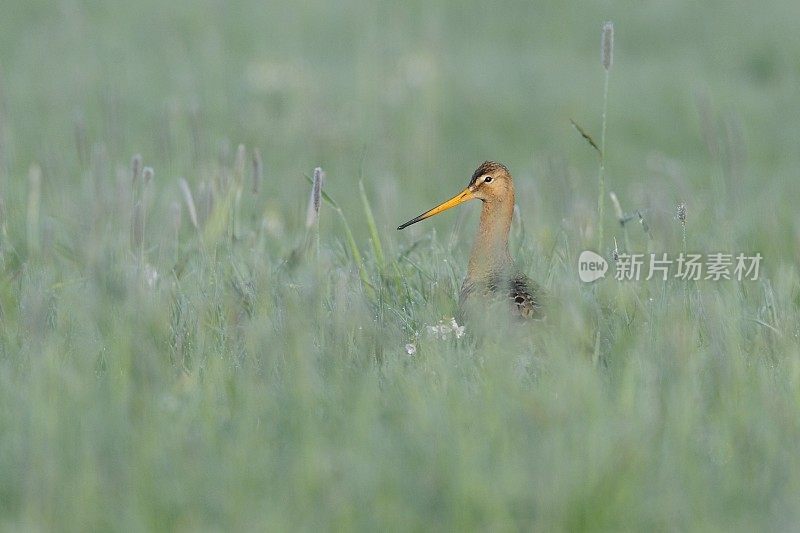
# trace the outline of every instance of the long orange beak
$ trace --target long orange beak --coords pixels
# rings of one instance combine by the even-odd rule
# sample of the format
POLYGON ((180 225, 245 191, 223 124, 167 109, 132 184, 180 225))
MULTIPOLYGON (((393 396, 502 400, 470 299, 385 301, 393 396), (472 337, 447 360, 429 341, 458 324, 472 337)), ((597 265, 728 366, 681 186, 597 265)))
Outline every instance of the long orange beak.
POLYGON ((457 195, 450 199, 429 210, 401 225, 396 229, 401 230, 411 225, 440 213, 476 197, 471 187, 467 187, 466 189, 457 195))

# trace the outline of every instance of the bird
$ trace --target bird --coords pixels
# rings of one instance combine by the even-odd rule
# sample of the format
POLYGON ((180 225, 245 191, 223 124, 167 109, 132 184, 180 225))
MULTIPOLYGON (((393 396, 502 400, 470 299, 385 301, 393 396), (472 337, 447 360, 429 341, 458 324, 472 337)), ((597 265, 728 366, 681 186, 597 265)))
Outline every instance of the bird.
POLYGON ((512 175, 505 165, 492 161, 484 161, 473 173, 466 188, 459 194, 399 226, 400 230, 473 199, 478 199, 483 203, 477 234, 470 255, 466 275, 459 294, 459 308, 463 311, 470 305, 482 306, 488 299, 505 300, 514 316, 521 319, 542 319, 541 288, 517 267, 509 252, 508 241, 515 205, 515 196, 512 175))

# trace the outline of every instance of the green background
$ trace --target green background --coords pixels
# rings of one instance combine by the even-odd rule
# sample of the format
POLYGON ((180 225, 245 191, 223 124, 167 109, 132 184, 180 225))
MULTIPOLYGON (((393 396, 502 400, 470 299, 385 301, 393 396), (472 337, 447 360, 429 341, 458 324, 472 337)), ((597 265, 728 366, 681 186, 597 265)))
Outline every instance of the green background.
POLYGON ((34 1, 6 0, 0 27, 0 528, 85 530, 310 529, 709 529, 790 528, 799 519, 800 359, 798 312, 800 112, 800 3, 792 1, 476 2, 34 1), (473 204, 397 233, 394 227, 459 191, 484 159, 503 161, 514 173, 520 216, 512 231, 512 253, 549 294, 547 321, 506 330, 494 311, 466 325, 466 338, 430 338, 426 327, 453 315, 479 208, 473 204), (603 102, 600 29, 606 19, 615 23, 614 61, 609 84, 605 190, 615 192, 626 214, 642 213, 622 228, 606 199, 604 249, 643 252, 760 252, 765 258, 757 282, 578 282, 575 262, 582 249, 597 249, 597 155, 569 124, 572 118, 599 140, 603 102), (310 175, 317 165, 326 171, 325 189, 342 212, 323 202, 318 229, 305 227, 310 175), (130 179, 134 153, 155 171, 149 185, 130 179), (252 194, 251 158, 256 148, 264 160, 259 190, 252 194), (179 178, 191 187, 200 227, 193 228, 179 178), (679 203, 687 205, 686 231, 674 217, 679 203), (132 239, 134 212, 146 222, 132 239), (247 157, 235 162, 240 143, 247 157))

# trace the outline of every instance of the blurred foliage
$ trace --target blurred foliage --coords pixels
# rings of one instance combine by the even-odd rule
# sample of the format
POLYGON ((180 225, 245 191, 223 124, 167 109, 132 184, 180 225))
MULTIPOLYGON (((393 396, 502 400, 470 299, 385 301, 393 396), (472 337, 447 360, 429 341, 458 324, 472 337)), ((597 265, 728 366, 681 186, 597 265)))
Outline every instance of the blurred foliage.
POLYGON ((17 530, 400 529, 789 529, 798 520, 800 409, 798 162, 800 54, 798 2, 520 2, 280 2, 8 0, 0 25, 0 528, 17 530), (512 231, 514 255, 551 295, 546 322, 513 329, 495 316, 466 324, 465 338, 436 339, 426 328, 453 315, 478 206, 468 206, 397 233, 396 225, 456 192, 484 158, 506 162, 515 176, 521 217, 512 231), (760 282, 579 284, 574 266, 580 252, 596 243, 596 154, 572 127, 570 119, 598 138, 601 100, 600 27, 609 18, 616 24, 616 47, 609 94, 606 183, 632 221, 621 227, 607 202, 605 235, 633 251, 761 252, 766 261, 760 282), (319 227, 305 228, 306 177, 319 165, 327 175, 319 227), (260 190, 253 194, 250 156, 256 148, 264 158, 260 190), (130 168, 135 153, 155 172, 149 183, 130 168), (686 203, 686 243, 674 209, 686 203))

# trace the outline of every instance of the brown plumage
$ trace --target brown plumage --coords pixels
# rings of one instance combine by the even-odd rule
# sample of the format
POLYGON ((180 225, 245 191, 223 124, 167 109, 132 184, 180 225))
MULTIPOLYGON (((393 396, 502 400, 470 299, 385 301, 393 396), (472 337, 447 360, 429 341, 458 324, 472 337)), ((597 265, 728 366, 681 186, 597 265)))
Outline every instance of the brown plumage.
POLYGON ((471 199, 480 199, 483 204, 478 230, 470 256, 466 276, 461 289, 459 303, 462 309, 473 304, 484 304, 486 297, 503 297, 508 303, 513 313, 522 318, 541 318, 542 312, 538 286, 516 268, 508 249, 508 240, 515 202, 513 181, 508 168, 499 163, 486 161, 477 168, 464 191, 454 197, 398 227, 398 230, 435 215, 471 199))

